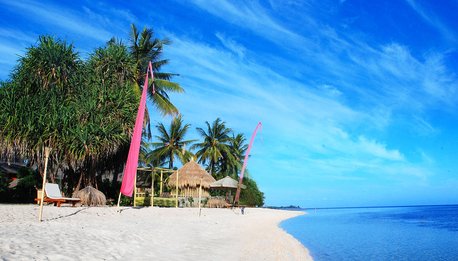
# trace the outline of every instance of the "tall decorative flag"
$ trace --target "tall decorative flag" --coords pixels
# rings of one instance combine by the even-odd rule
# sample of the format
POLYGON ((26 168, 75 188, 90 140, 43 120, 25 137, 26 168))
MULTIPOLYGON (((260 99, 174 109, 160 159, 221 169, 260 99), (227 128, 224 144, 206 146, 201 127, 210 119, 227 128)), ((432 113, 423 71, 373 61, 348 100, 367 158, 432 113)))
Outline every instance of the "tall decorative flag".
MULTIPOLYGON (((149 75, 150 73, 152 80, 154 80, 154 76, 152 68, 152 64, 153 63, 149 62, 147 70, 139 107, 137 114, 132 138, 126 165, 124 171, 120 192, 126 196, 132 197, 136 176, 140 146, 142 137, 142 133, 144 116, 146 104, 147 89, 148 85, 149 75)), ((153 94, 155 93, 154 84, 153 85, 153 94)), ((119 199, 118 202, 119 205, 119 199)))
POLYGON ((258 129, 262 128, 262 124, 263 123, 259 122, 254 131, 251 137, 249 145, 247 149, 243 164, 242 169, 240 175, 239 182, 237 187, 236 196, 235 196, 233 205, 235 206, 239 201, 241 187, 243 180, 245 168, 246 168, 249 156, 250 151, 254 141, 254 139, 257 133, 258 129))

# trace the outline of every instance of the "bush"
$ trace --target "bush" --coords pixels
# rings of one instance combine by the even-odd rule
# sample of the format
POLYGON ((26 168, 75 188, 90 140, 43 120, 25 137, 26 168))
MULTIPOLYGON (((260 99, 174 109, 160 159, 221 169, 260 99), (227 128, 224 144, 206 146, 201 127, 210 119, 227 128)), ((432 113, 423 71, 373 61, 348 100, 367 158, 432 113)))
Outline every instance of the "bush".
POLYGON ((257 185, 255 181, 254 180, 247 177, 243 179, 243 183, 246 187, 246 189, 242 189, 241 191, 240 200, 239 204, 242 205, 260 207, 264 205, 264 193, 259 190, 257 185))

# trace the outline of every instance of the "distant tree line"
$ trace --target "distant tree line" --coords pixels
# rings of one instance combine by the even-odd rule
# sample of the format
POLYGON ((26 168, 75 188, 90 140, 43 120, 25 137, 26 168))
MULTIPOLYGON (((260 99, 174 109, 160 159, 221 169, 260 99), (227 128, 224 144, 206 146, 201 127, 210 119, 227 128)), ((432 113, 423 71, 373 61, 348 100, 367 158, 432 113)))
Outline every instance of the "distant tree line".
MULTIPOLYGON (((166 39, 156 39, 151 29, 146 28, 140 31, 132 24, 128 45, 114 38, 92 52, 86 60, 82 59, 73 45, 51 36, 40 36, 36 45, 29 47, 23 57, 19 59, 8 80, 0 83, 0 155, 0 161, 11 162, 24 162, 42 176, 44 171, 44 147, 52 147, 48 164, 48 176, 51 182, 56 182, 59 173, 62 189, 71 195, 73 191, 90 185, 99 189, 113 199, 119 191, 118 173, 122 172, 126 160, 145 72, 149 60, 153 63, 155 94, 149 93, 149 98, 155 108, 163 115, 172 115, 173 119, 168 129, 161 123, 156 125, 157 132, 151 132, 149 116, 146 112, 144 128, 145 140, 155 133, 153 141, 143 143, 140 160, 141 164, 174 168, 178 159, 182 164, 194 158, 205 167, 216 179, 228 175, 237 178, 247 146, 245 137, 241 134, 235 134, 220 118, 211 123, 206 122, 206 128, 196 128, 202 140, 187 140, 185 136, 191 126, 184 123, 179 111, 171 102, 168 94, 172 92, 182 93, 184 88, 171 80, 176 74, 164 72, 160 69, 170 61, 162 58, 164 47, 171 42, 166 39)), ((255 181, 247 179, 255 185, 242 195, 241 201, 253 205, 263 205, 264 195, 258 190, 255 181)), ((9 190, 4 184, 8 180, 5 174, 0 173, 0 194, 9 190)), ((34 178, 21 178, 22 185, 39 186, 34 178)), ((19 176, 31 176, 33 172, 22 172, 19 176)))

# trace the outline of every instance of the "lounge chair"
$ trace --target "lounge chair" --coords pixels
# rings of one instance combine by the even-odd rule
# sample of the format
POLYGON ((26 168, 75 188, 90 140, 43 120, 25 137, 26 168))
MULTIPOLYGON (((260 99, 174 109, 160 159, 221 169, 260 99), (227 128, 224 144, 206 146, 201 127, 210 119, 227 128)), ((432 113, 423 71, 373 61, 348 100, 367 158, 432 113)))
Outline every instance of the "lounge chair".
MULTIPOLYGON (((76 203, 80 202, 80 198, 71 198, 63 197, 58 185, 59 184, 50 183, 46 183, 45 188, 44 202, 53 203, 54 203, 55 206, 60 207, 62 203, 69 203, 73 205, 71 206, 75 206, 76 203)), ((36 199, 37 203, 40 203, 41 197, 40 192, 40 190, 36 199)))

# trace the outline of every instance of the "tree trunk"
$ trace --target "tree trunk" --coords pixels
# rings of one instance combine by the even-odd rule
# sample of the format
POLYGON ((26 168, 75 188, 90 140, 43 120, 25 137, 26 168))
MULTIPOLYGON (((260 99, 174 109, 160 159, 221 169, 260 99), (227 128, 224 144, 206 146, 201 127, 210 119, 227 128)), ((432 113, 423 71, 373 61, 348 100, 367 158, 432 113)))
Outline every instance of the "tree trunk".
POLYGON ((74 191, 74 192, 79 191, 80 187, 83 177, 83 173, 84 172, 80 171, 80 176, 76 187, 74 191))

